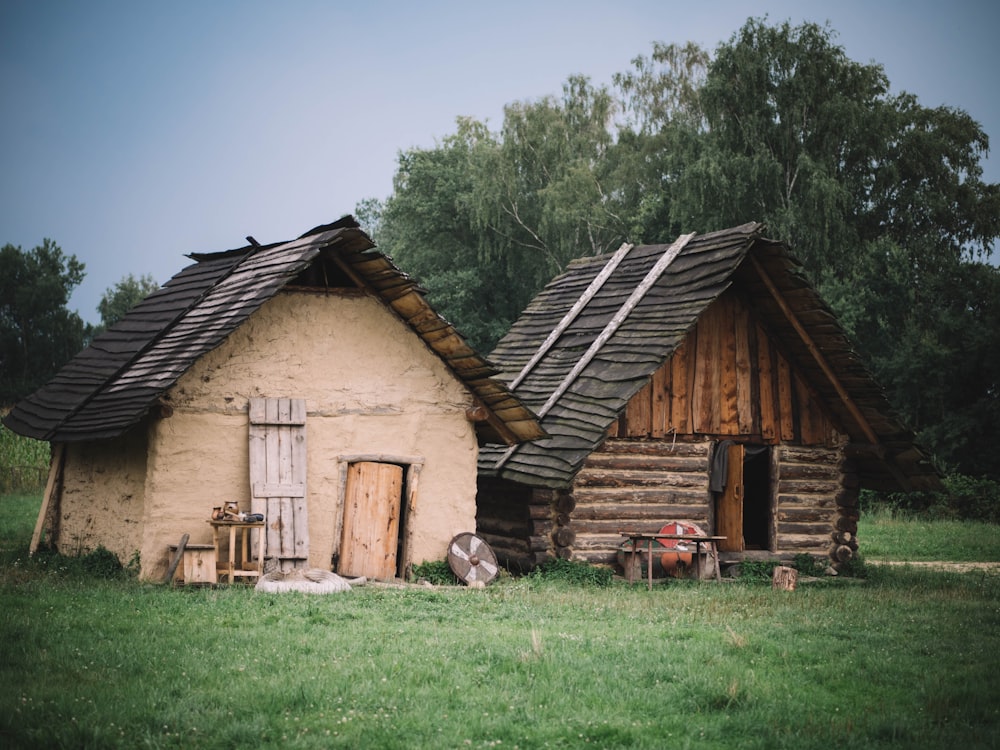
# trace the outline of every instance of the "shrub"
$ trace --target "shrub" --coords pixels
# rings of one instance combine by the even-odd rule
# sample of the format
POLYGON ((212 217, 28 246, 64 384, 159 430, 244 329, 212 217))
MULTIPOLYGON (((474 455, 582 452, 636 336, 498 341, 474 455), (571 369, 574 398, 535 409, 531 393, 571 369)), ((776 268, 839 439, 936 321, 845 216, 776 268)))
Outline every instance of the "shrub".
POLYGON ((412 578, 415 580, 425 580, 434 585, 456 585, 461 583, 451 569, 449 563, 445 560, 440 560, 436 561, 426 561, 412 566, 412 578))
POLYGON ((601 587, 609 586, 613 579, 613 571, 609 568, 592 565, 586 562, 565 560, 558 558, 550 558, 543 562, 527 576, 536 580, 560 581, 577 585, 591 585, 601 587))
POLYGON ((986 478, 977 478, 965 475, 953 474, 945 477, 943 481, 944 487, 943 491, 928 491, 904 493, 881 493, 865 490, 861 491, 860 506, 864 513, 886 508, 894 514, 931 519, 973 520, 1000 524, 1000 482, 986 478))

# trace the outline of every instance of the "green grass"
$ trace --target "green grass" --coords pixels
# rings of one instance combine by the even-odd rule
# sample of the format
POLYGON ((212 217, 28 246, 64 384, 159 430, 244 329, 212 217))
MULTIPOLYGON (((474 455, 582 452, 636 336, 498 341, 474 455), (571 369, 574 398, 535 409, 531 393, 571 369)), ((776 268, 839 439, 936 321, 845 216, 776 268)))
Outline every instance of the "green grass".
POLYGON ((944 520, 928 520, 903 513, 894 513, 888 510, 863 514, 859 524, 859 537, 862 555, 869 561, 909 561, 1000 562, 1000 526, 978 521, 944 520))
POLYGON ((596 585, 542 577, 504 578, 479 592, 461 587, 362 588, 334 596, 260 595, 246 587, 172 588, 94 576, 59 558, 25 559, 26 538, 0 544, 0 743, 0 747, 187 748, 354 748, 576 747, 829 748, 995 747, 1000 741, 1000 575, 939 573, 872 566, 866 579, 827 579, 783 593, 763 584, 671 582, 647 591, 645 585, 596 585))

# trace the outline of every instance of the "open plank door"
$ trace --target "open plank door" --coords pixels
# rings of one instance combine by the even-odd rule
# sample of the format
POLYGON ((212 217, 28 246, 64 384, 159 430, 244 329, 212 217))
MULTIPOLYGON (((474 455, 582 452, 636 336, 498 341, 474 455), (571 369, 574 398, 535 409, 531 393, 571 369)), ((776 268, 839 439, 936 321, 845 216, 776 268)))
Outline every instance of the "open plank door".
POLYGON ((264 550, 257 554, 278 560, 282 572, 306 565, 309 553, 309 542, 306 488, 305 400, 301 399, 277 398, 253 398, 249 403, 251 512, 261 514, 265 517, 264 550))
POLYGON ((720 447, 728 452, 725 487, 718 496, 716 510, 716 533, 727 538, 718 543, 718 550, 740 552, 744 550, 743 528, 744 524, 744 493, 743 478, 744 446, 739 444, 729 444, 720 447))

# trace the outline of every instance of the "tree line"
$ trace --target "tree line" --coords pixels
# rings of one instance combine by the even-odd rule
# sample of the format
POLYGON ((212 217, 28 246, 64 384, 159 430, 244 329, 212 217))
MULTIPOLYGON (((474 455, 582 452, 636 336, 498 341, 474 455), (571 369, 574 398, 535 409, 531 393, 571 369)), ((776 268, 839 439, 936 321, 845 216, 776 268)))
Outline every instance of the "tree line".
POLYGON ((488 353, 542 286, 576 257, 614 251, 622 242, 665 243, 691 230, 701 233, 754 221, 766 222, 769 236, 789 244, 810 280, 834 310, 892 403, 945 470, 1000 478, 1000 323, 1000 271, 987 262, 1000 233, 1000 185, 984 182, 981 163, 989 147, 987 134, 965 111, 952 107, 925 107, 909 92, 894 93, 881 65, 850 60, 828 26, 749 20, 712 54, 694 44, 655 44, 603 87, 580 75, 567 78, 561 95, 507 104, 499 130, 473 118, 458 118, 455 129, 430 148, 413 148, 399 154, 392 194, 385 201, 365 200, 356 214, 382 248, 424 285, 431 303, 479 349, 488 353))
MULTIPOLYGON (((489 352, 538 291, 573 258, 615 250, 622 242, 665 243, 690 230, 702 233, 753 221, 766 222, 770 236, 788 244, 812 282, 835 311, 871 371, 886 389, 891 402, 945 471, 1000 481, 1000 300, 1000 271, 988 262, 1000 234, 1000 185, 983 181, 981 162, 989 146, 987 135, 967 113, 954 107, 923 107, 911 93, 893 91, 881 65, 850 60, 829 26, 778 24, 752 18, 711 54, 697 45, 656 43, 604 87, 571 75, 560 94, 506 105, 499 130, 468 116, 432 147, 401 151, 390 197, 359 203, 355 214, 381 247, 427 288, 429 301, 481 351, 489 352)), ((127 277, 107 291, 100 307, 102 324, 94 329, 65 308, 72 289, 83 279, 84 265, 49 240, 28 252, 7 244, 0 252, 0 403, 11 403, 45 382, 96 333, 157 286, 151 277, 127 277)))

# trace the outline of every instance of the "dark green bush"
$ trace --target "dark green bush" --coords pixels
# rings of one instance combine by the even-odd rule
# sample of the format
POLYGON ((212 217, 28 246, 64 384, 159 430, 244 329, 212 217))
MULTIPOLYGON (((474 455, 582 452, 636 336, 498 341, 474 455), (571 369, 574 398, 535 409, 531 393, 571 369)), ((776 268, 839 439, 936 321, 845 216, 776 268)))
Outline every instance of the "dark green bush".
POLYGON ((550 558, 542 563, 527 576, 536 580, 561 581, 578 585, 591 585, 601 587, 609 586, 613 579, 613 571, 609 568, 592 565, 586 562, 565 560, 558 558, 550 558))
POLYGON ((965 475, 953 474, 943 478, 944 490, 931 492, 890 493, 862 490, 860 500, 862 512, 885 508, 895 513, 928 519, 971 520, 1000 524, 1000 482, 985 478, 977 478, 965 475))
POLYGON ((451 569, 449 563, 445 560, 440 560, 436 561, 427 561, 412 566, 412 578, 417 581, 424 580, 434 585, 457 585, 461 583, 451 569))

